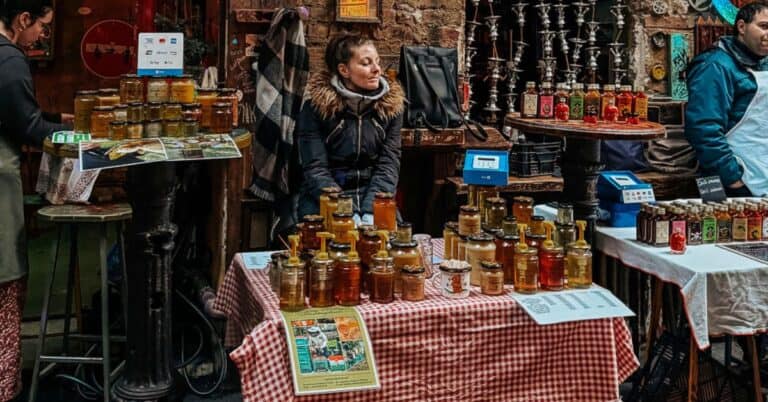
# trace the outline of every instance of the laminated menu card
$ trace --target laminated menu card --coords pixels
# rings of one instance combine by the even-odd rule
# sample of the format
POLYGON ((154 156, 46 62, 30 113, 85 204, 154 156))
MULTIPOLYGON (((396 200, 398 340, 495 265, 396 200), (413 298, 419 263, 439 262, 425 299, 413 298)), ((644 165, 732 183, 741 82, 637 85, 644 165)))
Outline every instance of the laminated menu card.
POLYGON ((295 312, 281 311, 288 345, 295 395, 305 395, 379 389, 380 383, 372 349, 364 321, 353 307, 313 308, 295 312))
POLYGON ((540 291, 534 294, 522 294, 513 292, 512 297, 534 320, 538 325, 546 325, 560 323, 595 319, 634 316, 634 313, 609 291, 596 285, 592 285, 589 289, 572 289, 560 291, 540 291))

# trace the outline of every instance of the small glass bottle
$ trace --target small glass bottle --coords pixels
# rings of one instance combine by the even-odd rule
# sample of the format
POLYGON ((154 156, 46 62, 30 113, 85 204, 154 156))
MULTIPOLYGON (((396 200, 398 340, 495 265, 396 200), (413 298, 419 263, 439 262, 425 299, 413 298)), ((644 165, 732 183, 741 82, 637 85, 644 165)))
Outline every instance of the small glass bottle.
POLYGON ((395 231, 397 223, 396 219, 397 215, 397 208, 394 197, 394 194, 386 192, 379 192, 374 195, 373 208, 373 214, 374 224, 379 230, 395 231))
POLYGON ((401 268, 400 272, 401 284, 402 288, 401 293, 401 299, 408 301, 421 301, 425 299, 425 268, 419 265, 406 265, 401 268))
POLYGON ((532 197, 518 196, 513 198, 513 214, 517 221, 517 224, 524 224, 528 225, 531 223, 531 219, 533 215, 533 205, 534 201, 532 197))
POLYGON ((644 91, 644 86, 636 86, 636 92, 633 99, 633 113, 637 115, 640 120, 648 120, 648 98, 644 91))
POLYGON ((748 218, 744 211, 743 205, 738 205, 735 209, 735 213, 732 217, 732 240, 735 242, 743 242, 747 241, 748 237, 748 218))
POLYGON ((481 293, 487 295, 500 295, 504 294, 504 290, 505 276, 501 264, 493 261, 482 261, 481 266, 482 270, 481 275, 481 293))
POLYGON ((350 230, 346 235, 351 238, 351 249, 347 255, 341 258, 341 261, 337 264, 337 268, 335 274, 336 280, 334 294, 337 304, 345 306, 352 306, 360 304, 362 272, 359 256, 356 250, 356 244, 358 233, 356 230, 350 230))
POLYGON ((127 110, 127 122, 132 123, 142 122, 144 119, 143 104, 139 102, 129 103, 127 110))
POLYGON ((717 208, 715 213, 717 220, 717 243, 727 243, 732 241, 732 218, 728 211, 728 207, 722 206, 717 208))
POLYGON ((653 240, 652 245, 659 247, 665 247, 669 245, 670 222, 666 212, 666 208, 658 208, 653 224, 653 240))
POLYGON ((568 84, 564 82, 556 83, 556 90, 555 97, 554 101, 555 105, 562 103, 569 106, 569 89, 568 84))
POLYGON ((515 291, 522 293, 535 293, 538 289, 539 261, 538 254, 538 250, 529 247, 526 242, 525 232, 527 228, 527 224, 518 224, 520 240, 515 249, 514 258, 514 273, 513 280, 515 291))
POLYGON ((589 288, 592 284, 592 254, 590 245, 584 239, 584 232, 586 228, 586 221, 579 220, 576 223, 579 230, 579 237, 577 241, 568 246, 566 265, 567 285, 568 288, 589 288))
POLYGON ((687 223, 686 227, 687 233, 687 244, 692 245, 698 245, 702 244, 703 238, 703 229, 702 218, 699 212, 699 208, 693 206, 687 216, 687 223))
POLYGON ((702 242, 705 244, 712 244, 717 242, 717 236, 718 232, 717 223, 717 218, 714 213, 714 208, 711 206, 704 206, 704 212, 702 216, 702 242))
POLYGON ((389 303, 394 301, 394 291, 395 275, 394 260, 386 250, 388 241, 388 231, 382 231, 374 232, 379 240, 380 246, 378 252, 372 257, 369 276, 369 283, 368 287, 370 296, 370 301, 376 303, 389 303))
POLYGON ((537 235, 541 236, 546 235, 545 220, 544 216, 536 215, 531 217, 531 220, 529 228, 529 235, 537 235))
POLYGON ((539 95, 536 89, 536 83, 532 81, 526 82, 526 90, 523 94, 522 99, 521 113, 523 118, 534 118, 538 117, 538 99, 539 95))
POLYGON ((615 106, 616 102, 616 96, 614 91, 615 87, 613 84, 605 84, 603 87, 603 93, 601 97, 601 110, 600 115, 603 120, 612 121, 616 119, 607 119, 606 112, 609 106, 615 106))
POLYGON ((302 219, 300 224, 301 250, 306 252, 312 250, 319 250, 321 245, 321 238, 317 235, 324 231, 322 217, 318 215, 305 215, 302 219))
POLYGON ((280 291, 279 295, 280 301, 279 305, 281 310, 290 311, 297 311, 305 308, 305 264, 297 257, 297 250, 299 242, 299 236, 292 235, 288 237, 291 244, 291 257, 284 263, 280 272, 280 291))
POLYGON ((561 99, 559 103, 556 104, 555 109, 555 120, 564 122, 569 120, 570 110, 568 105, 565 101, 561 99))
POLYGON ((541 84, 541 90, 539 94, 539 104, 538 117, 545 119, 550 119, 554 117, 554 94, 552 90, 552 86, 551 82, 545 82, 541 84))
POLYGON ((352 213, 346 213, 336 212, 332 214, 333 216, 333 228, 332 233, 334 234, 336 242, 347 243, 352 242, 352 238, 349 236, 349 232, 355 228, 355 225, 352 213))
POLYGON ((506 235, 512 235, 516 236, 518 232, 517 229, 517 220, 514 215, 508 215, 503 219, 502 224, 502 232, 506 235))
POLYGON ((576 240, 576 231, 574 221, 573 205, 567 203, 559 203, 557 207, 557 213, 555 221, 555 230, 553 234, 553 240, 556 245, 564 248, 569 244, 576 240))
POLYGON ((480 286, 481 282, 481 261, 495 261, 496 251, 493 237, 484 233, 479 234, 474 234, 469 236, 465 252, 465 260, 470 264, 472 268, 470 280, 473 286, 480 286))
POLYGON ((199 133, 199 122, 194 119, 184 119, 182 122, 182 137, 196 137, 199 133))
POLYGON ((486 203, 490 206, 487 210, 486 228, 492 230, 502 230, 503 220, 507 215, 506 200, 500 197, 486 198, 486 203))
POLYGON ((640 210, 636 216, 636 237, 635 241, 644 242, 645 236, 644 232, 645 228, 645 223, 648 216, 648 203, 643 203, 640 208, 640 210))
POLYGON ((682 208, 675 208, 671 208, 670 227, 670 236, 676 232, 682 233, 685 238, 687 231, 687 217, 682 208))
POLYGON ((571 120, 580 120, 583 118, 584 110, 585 94, 583 90, 584 85, 580 83, 575 83, 573 86, 569 99, 569 106, 570 112, 569 116, 571 120))
POLYGON ((753 203, 749 203, 747 207, 748 223, 748 241, 760 241, 763 239, 762 235, 763 219, 762 215, 759 210, 759 206, 753 203))
POLYGON ((182 109, 181 104, 177 103, 165 103, 162 107, 161 116, 163 120, 173 120, 182 118, 182 109))
POLYGON ((504 273, 505 283, 512 284, 514 276, 514 250, 520 239, 517 235, 507 234, 502 232, 497 234, 495 241, 496 251, 495 260, 501 264, 504 273))
POLYGON ((672 228, 673 232, 670 236, 670 244, 671 254, 684 254, 686 250, 686 237, 685 233, 681 232, 679 227, 672 228))
POLYGON ((467 236, 481 232, 481 224, 480 209, 474 206, 466 205, 460 208, 459 217, 459 234, 463 236, 467 236))
POLYGON ((632 88, 630 85, 622 85, 620 88, 620 93, 616 97, 616 105, 619 111, 618 116, 618 121, 626 121, 629 116, 633 113, 632 108, 633 101, 632 88))
POLYGON ((163 125, 161 120, 148 120, 150 121, 145 121, 143 131, 145 138, 155 138, 163 136, 163 125))
POLYGON ((182 137, 182 121, 179 119, 170 119, 168 120, 164 120, 162 124, 163 135, 167 137, 182 137))
POLYGON ((309 305, 312 307, 329 307, 335 305, 334 292, 334 269, 335 263, 326 251, 326 243, 327 239, 331 239, 333 235, 327 232, 318 232, 317 237, 320 241, 319 251, 312 261, 310 277, 309 296, 309 305))
POLYGON ((584 116, 591 115, 598 117, 600 116, 601 108, 601 95, 599 90, 600 88, 599 84, 588 84, 588 90, 585 95, 584 102, 584 116))
POLYGON ((547 238, 542 244, 539 250, 539 277, 541 288, 547 290, 562 290, 565 285, 565 257, 564 248, 555 244, 552 240, 552 235, 555 228, 552 222, 546 221, 545 226, 547 233, 547 238))

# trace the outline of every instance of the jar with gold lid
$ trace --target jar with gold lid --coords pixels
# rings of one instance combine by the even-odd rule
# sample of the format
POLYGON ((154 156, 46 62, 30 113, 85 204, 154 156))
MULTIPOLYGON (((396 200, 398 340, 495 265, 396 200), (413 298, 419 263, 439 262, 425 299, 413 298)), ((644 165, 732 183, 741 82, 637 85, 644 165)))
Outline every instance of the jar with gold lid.
POLYGON ((502 224, 502 230, 505 235, 513 235, 517 236, 518 231, 517 230, 517 219, 512 215, 508 215, 503 219, 502 224))
POLYGON ((385 230, 392 231, 396 230, 396 224, 397 208, 395 203, 394 194, 386 192, 378 192, 374 194, 373 209, 373 214, 374 224, 381 230, 385 230))
POLYGON ((192 119, 196 120, 200 124, 202 124, 202 111, 200 103, 192 103, 188 104, 182 104, 182 113, 183 119, 192 119))
POLYGON ((134 74, 126 74, 121 77, 119 91, 121 103, 128 104, 136 102, 143 103, 144 99, 144 84, 142 78, 134 74))
POLYGON ((93 138, 109 138, 109 125, 114 119, 114 107, 110 106, 97 106, 92 109, 90 124, 90 132, 93 138))
POLYGON ((144 130, 143 128, 145 138, 155 138, 163 136, 163 124, 162 120, 149 120, 144 122, 144 130))
POLYGON ((520 241, 516 246, 514 258, 514 287, 516 292, 523 293, 534 293, 538 291, 539 277, 539 266, 538 249, 527 246, 525 233, 527 228, 527 224, 519 224, 519 231, 520 241))
POLYGON ((126 121, 128 121, 127 116, 128 118, 128 106, 123 104, 116 104, 118 105, 114 105, 114 111, 113 111, 115 116, 114 121, 128 122, 126 121))
POLYGON ((459 234, 463 236, 467 236, 481 232, 481 223, 480 212, 478 208, 473 206, 465 205, 460 208, 458 225, 459 223, 459 234))
POLYGON ((335 305, 334 293, 333 289, 335 285, 334 270, 335 263, 326 251, 326 240, 333 236, 327 232, 320 232, 316 234, 321 241, 321 243, 319 251, 312 260, 312 264, 309 273, 310 280, 309 291, 309 303, 311 307, 329 307, 335 305))
POLYGON ((334 288, 336 303, 345 306, 352 306, 360 304, 360 300, 362 273, 359 256, 356 250, 356 244, 358 233, 354 230, 350 230, 347 234, 350 239, 351 250, 339 260, 336 267, 335 274, 336 282, 334 288))
POLYGON ((400 294, 402 289, 401 284, 400 271, 404 266, 411 265, 419 265, 421 262, 421 258, 418 249, 418 243, 412 240, 408 241, 402 241, 396 239, 391 242, 390 256, 392 257, 395 271, 395 293, 400 294))
POLYGON ((355 225, 352 213, 344 213, 336 212, 332 214, 333 216, 333 228, 332 232, 335 237, 335 242, 346 243, 350 243, 351 239, 349 232, 355 228, 355 225))
POLYGON ((127 122, 131 123, 142 122, 144 119, 144 110, 143 103, 139 102, 134 102, 127 105, 127 122))
POLYGON ((112 121, 109 125, 109 138, 112 140, 122 140, 128 138, 127 133, 127 123, 124 121, 112 121))
POLYGON ((74 131, 80 133, 86 133, 90 132, 90 124, 91 114, 97 102, 96 96, 98 91, 88 90, 84 90, 82 91, 77 91, 75 96, 74 105, 74 131))
POLYGON ((531 223, 531 219, 533 215, 533 205, 534 201, 532 197, 519 196, 513 198, 513 214, 516 219, 518 224, 524 224, 528 225, 531 223))
POLYGON ((126 126, 126 138, 131 139, 139 139, 143 137, 143 129, 144 127, 142 122, 129 122, 126 126))
POLYGON ((185 137, 193 137, 199 135, 199 122, 194 119, 184 119, 182 122, 182 135, 185 137))
POLYGON ((407 243, 413 240, 412 228, 412 224, 409 222, 401 222, 397 227, 396 231, 395 231, 393 240, 399 242, 403 243, 407 243))
POLYGON ((182 109, 181 104, 177 103, 165 103, 162 107, 162 111, 161 116, 163 120, 169 120, 182 119, 182 109))
POLYGON ((495 244, 492 237, 484 233, 479 234, 474 234, 469 236, 465 252, 465 260, 471 265, 472 269, 470 279, 472 285, 476 286, 480 286, 481 282, 481 261, 495 261, 496 251, 495 244))
POLYGON ((195 102, 195 93, 196 85, 194 80, 191 75, 182 75, 182 76, 173 78, 170 87, 170 94, 169 98, 170 102, 189 104, 195 102))
POLYGON ((539 262, 540 268, 539 281, 542 289, 555 291, 564 289, 565 284, 565 256, 563 247, 559 246, 552 240, 552 236, 555 229, 554 224, 550 222, 545 222, 547 233, 547 239, 542 244, 539 250, 539 262))
POLYGON ((146 100, 149 104, 154 102, 163 103, 168 102, 170 97, 170 90, 167 78, 163 77, 153 77, 148 80, 147 87, 146 100))
POLYGON ((481 293, 487 295, 500 295, 504 294, 504 273, 500 263, 492 261, 481 261, 481 293))
POLYGON ((485 200, 486 204, 488 205, 486 223, 485 228, 492 230, 499 230, 503 228, 503 219, 507 216, 506 199, 499 197, 493 197, 485 200))
POLYGON ((419 265, 407 265, 402 267, 400 271, 401 285, 401 299, 408 301, 421 301, 425 299, 425 268, 419 265))
POLYGON ((211 127, 211 120, 213 113, 213 104, 217 102, 218 94, 217 90, 207 89, 200 89, 198 92, 197 102, 199 102, 201 108, 202 116, 201 127, 208 129, 211 127))
POLYGON ((545 235, 546 233, 544 224, 545 218, 539 215, 531 216, 531 220, 529 228, 529 233, 532 235, 545 235))
POLYGON ((169 137, 181 137, 182 133, 182 123, 180 119, 172 119, 168 120, 164 120, 162 126, 162 131, 164 136, 169 137))
POLYGON ((578 228, 578 240, 567 246, 566 266, 567 288, 589 288, 592 284, 592 256, 591 247, 584 239, 584 233, 586 229, 586 222, 580 220, 575 222, 578 228))
POLYGON ((336 212, 338 205, 338 199, 342 192, 337 193, 333 192, 328 194, 328 200, 326 203, 326 229, 332 231, 333 231, 333 226, 334 220, 333 213, 336 212))
POLYGON ((113 88, 98 89, 97 100, 97 106, 114 106, 120 103, 120 97, 117 89, 113 88))
POLYGON ((323 232, 322 217, 318 215, 305 215, 301 220, 299 228, 301 239, 301 251, 320 250, 320 237, 318 237, 318 233, 323 232))
POLYGON ((145 120, 162 120, 163 114, 163 104, 158 102, 151 102, 146 105, 145 112, 145 120))
POLYGON ((239 105, 239 101, 237 95, 237 91, 232 88, 221 88, 218 95, 217 102, 221 102, 226 103, 229 105, 231 112, 230 116, 231 122, 230 128, 238 126, 239 117, 238 113, 239 105))
POLYGON ((213 105, 213 113, 211 123, 211 132, 222 134, 231 132, 232 126, 232 111, 230 104, 218 102, 213 105))

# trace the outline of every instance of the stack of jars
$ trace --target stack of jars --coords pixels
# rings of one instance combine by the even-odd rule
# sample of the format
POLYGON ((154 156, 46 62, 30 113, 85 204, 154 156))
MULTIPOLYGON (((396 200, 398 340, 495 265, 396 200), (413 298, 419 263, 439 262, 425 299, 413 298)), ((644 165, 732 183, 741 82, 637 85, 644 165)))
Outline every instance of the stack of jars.
POLYGON ((146 78, 135 75, 124 75, 121 79, 119 89, 101 89, 97 91, 77 91, 74 104, 75 120, 74 128, 76 132, 91 133, 93 138, 109 138, 114 140, 161 137, 186 137, 195 136, 201 133, 230 133, 233 126, 237 125, 239 102, 234 89, 205 90, 196 90, 196 85, 191 76, 146 78))

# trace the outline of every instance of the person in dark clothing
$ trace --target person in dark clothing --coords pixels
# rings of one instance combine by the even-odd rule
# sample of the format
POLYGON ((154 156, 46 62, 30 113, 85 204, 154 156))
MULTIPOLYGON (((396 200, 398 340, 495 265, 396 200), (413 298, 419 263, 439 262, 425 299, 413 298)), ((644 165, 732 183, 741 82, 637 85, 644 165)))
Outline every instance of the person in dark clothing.
POLYGON ((20 169, 21 144, 40 146, 47 136, 58 130, 64 130, 68 126, 60 124, 62 119, 71 120, 71 115, 55 116, 59 123, 48 120, 53 115, 43 115, 36 100, 30 71, 25 55, 21 48, 29 46, 37 41, 53 20, 53 9, 49 0, 0 0, 0 207, 0 281, 0 369, 0 401, 11 400, 20 390, 21 355, 20 328, 24 296, 25 280, 27 272, 27 256, 24 232, 23 197, 20 169))
POLYGON ((355 215, 363 221, 372 223, 372 206, 375 193, 382 192, 395 193, 399 177, 401 150, 401 130, 404 107, 404 94, 400 84, 383 78, 378 54, 372 42, 352 34, 343 34, 330 41, 326 48, 325 61, 328 71, 315 74, 310 78, 307 89, 308 98, 303 105, 297 124, 298 149, 303 172, 303 180, 300 190, 297 215, 317 214, 319 210, 318 199, 323 187, 337 187, 352 196, 355 215))

